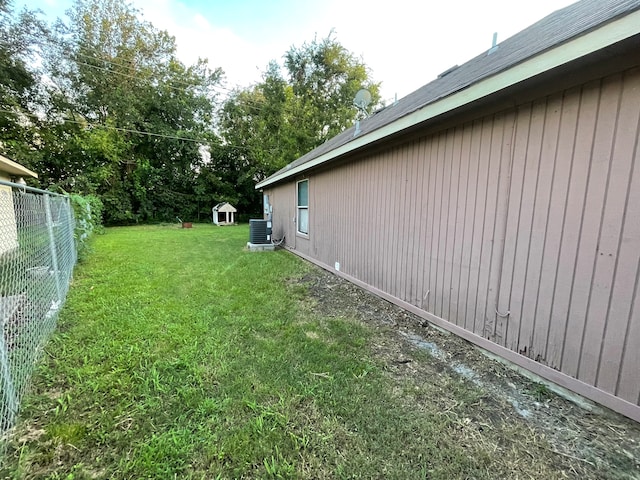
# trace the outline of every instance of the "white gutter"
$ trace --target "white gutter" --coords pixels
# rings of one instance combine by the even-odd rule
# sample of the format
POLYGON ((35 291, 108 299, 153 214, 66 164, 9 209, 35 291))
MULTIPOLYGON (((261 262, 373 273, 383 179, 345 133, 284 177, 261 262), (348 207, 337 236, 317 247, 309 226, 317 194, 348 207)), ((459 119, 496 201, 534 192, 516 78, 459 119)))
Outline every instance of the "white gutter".
POLYGON ((467 88, 435 102, 382 127, 307 162, 264 180, 256 185, 255 189, 261 189, 345 154, 377 141, 447 112, 455 109, 579 58, 640 33, 640 11, 636 11, 617 20, 611 22, 587 34, 578 37, 549 50, 504 71, 487 78, 467 88))

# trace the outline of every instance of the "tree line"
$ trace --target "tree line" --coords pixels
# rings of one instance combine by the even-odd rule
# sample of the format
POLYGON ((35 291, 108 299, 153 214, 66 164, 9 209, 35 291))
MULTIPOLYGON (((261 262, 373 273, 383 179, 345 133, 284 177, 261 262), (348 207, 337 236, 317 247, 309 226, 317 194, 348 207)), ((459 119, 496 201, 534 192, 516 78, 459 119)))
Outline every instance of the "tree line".
MULTIPOLYGON (((260 199, 254 184, 351 125, 358 114, 352 103, 355 93, 362 87, 371 90, 374 105, 379 102, 379 84, 373 82, 365 63, 342 46, 333 34, 290 48, 279 61, 273 60, 265 68, 260 81, 246 88, 227 88, 223 71, 204 58, 189 66, 178 58, 175 37, 147 22, 135 8, 119 0, 76 0, 65 16, 50 23, 40 13, 26 9, 15 13, 10 0, 0 0, 0 152, 38 173, 37 187, 97 197, 103 203, 105 224, 172 221, 177 217, 193 221, 210 219, 211 207, 221 201, 229 201, 245 214, 260 213, 260 199)), ((211 57, 215 59, 215 50, 226 46, 211 45, 211 57)))

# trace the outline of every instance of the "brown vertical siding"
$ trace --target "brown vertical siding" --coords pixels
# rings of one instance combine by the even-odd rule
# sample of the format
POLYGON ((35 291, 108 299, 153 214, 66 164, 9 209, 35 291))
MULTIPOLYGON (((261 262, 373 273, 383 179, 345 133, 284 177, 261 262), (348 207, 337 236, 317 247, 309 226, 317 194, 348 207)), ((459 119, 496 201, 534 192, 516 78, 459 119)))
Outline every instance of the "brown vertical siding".
POLYGON ((470 170, 469 157, 472 130, 471 125, 464 125, 460 131, 460 148, 459 155, 453 157, 459 166, 458 182, 456 186, 457 194, 456 224, 454 254, 453 253, 454 267, 452 274, 452 283, 450 317, 450 321, 459 326, 464 326, 464 319, 466 312, 462 301, 467 290, 466 286, 468 257, 465 257, 465 241, 468 237, 466 221, 470 198, 469 194, 470 179, 473 178, 470 170))
MULTIPOLYGON (((615 114, 619 104, 619 86, 609 80, 599 88, 599 99, 593 136, 590 141, 591 147, 587 157, 589 161, 581 215, 581 220, 575 270, 568 313, 569 321, 563 355, 561 369, 572 376, 578 377, 583 350, 592 290, 601 218, 609 167, 608 155, 610 151, 615 121, 615 114)), ((593 349, 593 345, 587 345, 587 349, 593 349)), ((590 115, 591 111, 583 114, 590 115)))
POLYGON ((616 393, 617 373, 620 368, 620 353, 628 326, 629 314, 637 271, 638 245, 636 241, 635 252, 630 250, 634 240, 639 238, 637 232, 633 233, 633 222, 637 222, 639 210, 629 212, 629 198, 635 163, 637 156, 640 107, 639 89, 636 76, 624 75, 621 80, 622 84, 614 141, 610 156, 610 170, 602 222, 597 270, 602 272, 603 281, 608 284, 606 288, 598 287, 606 293, 600 304, 600 314, 605 320, 601 330, 595 332, 601 338, 584 339, 595 344, 593 357, 597 359, 597 364, 580 366, 596 374, 591 376, 598 387, 610 393, 616 393))
POLYGON ((557 129, 556 145, 553 151, 553 166, 550 173, 549 198, 546 216, 545 235, 539 286, 534 315, 538 328, 534 329, 533 349, 540 358, 549 365, 555 368, 559 365, 559 358, 561 350, 561 343, 564 337, 566 322, 562 316, 554 316, 554 312, 564 311, 565 307, 553 309, 558 287, 567 284, 568 276, 572 270, 571 266, 566 266, 566 276, 558 281, 563 269, 560 265, 561 247, 566 234, 575 235, 574 231, 565 231, 565 225, 571 225, 572 218, 567 219, 567 201, 574 158, 572 154, 575 148, 576 130, 580 108, 580 89, 575 89, 564 93, 560 101, 559 123, 557 129))
MULTIPOLYGON (((407 251, 404 259, 406 271, 406 298, 413 304, 415 304, 417 283, 417 272, 416 263, 419 252, 419 235, 420 225, 417 214, 419 209, 412 194, 418 189, 418 172, 419 162, 411 161, 408 165, 408 173, 409 183, 407 191, 405 194, 405 202, 408 207, 407 227, 410 240, 407 246, 407 251), (415 256, 413 257, 409 256, 412 252, 415 256)), ((410 157, 414 157, 418 156, 419 142, 412 142, 410 157)))
POLYGON ((453 159, 456 158, 456 144, 460 141, 459 134, 453 129, 447 132, 446 154, 445 159, 447 167, 446 171, 448 175, 445 185, 446 209, 446 216, 442 216, 446 226, 444 238, 444 262, 442 278, 442 289, 443 293, 441 313, 440 317, 447 318, 451 318, 451 289, 454 264, 454 252, 456 236, 455 227, 455 219, 457 211, 457 183, 459 163, 453 159))
POLYGON ((430 160, 433 162, 432 173, 433 183, 432 185, 431 210, 427 216, 427 222, 431 224, 431 240, 428 253, 429 257, 428 306, 428 312, 438 315, 437 311, 438 289, 437 277, 440 258, 439 255, 440 221, 442 209, 442 184, 444 176, 444 168, 442 156, 442 135, 436 135, 432 141, 432 156, 430 160))
POLYGON ((402 240, 397 233, 397 226, 400 220, 401 211, 398 207, 398 202, 400 178, 401 173, 398 167, 401 161, 400 154, 400 149, 396 148, 391 153, 391 164, 386 169, 390 176, 391 181, 390 185, 383 185, 386 198, 384 223, 380 231, 374 234, 383 234, 383 244, 385 247, 384 259, 383 282, 383 290, 389 292, 394 296, 397 296, 395 287, 396 283, 395 270, 395 263, 398 254, 397 252, 402 240))
POLYGON ((493 164, 494 173, 491 189, 495 191, 495 207, 493 215, 494 220, 491 239, 493 243, 490 259, 484 328, 482 336, 502 345, 502 332, 504 328, 502 321, 505 317, 498 313, 498 298, 500 287, 502 267, 504 263, 505 238, 507 225, 507 210, 509 205, 511 168, 512 164, 512 150, 516 116, 515 112, 508 112, 504 117, 500 118, 500 128, 495 131, 500 134, 494 138, 495 145, 500 147, 495 152, 496 160, 493 164))
MULTIPOLYGON (((619 75, 603 80, 600 113, 597 124, 594 147, 592 154, 592 173, 589 181, 585 221, 588 230, 582 230, 589 241, 589 249, 583 252, 584 272, 591 279, 590 283, 585 282, 582 295, 584 316, 578 352, 577 377, 587 383, 594 384, 596 375, 608 301, 610 295, 613 266, 613 251, 607 243, 602 244, 603 236, 618 235, 614 232, 603 231, 603 222, 607 200, 607 195, 613 167, 617 159, 611 156, 618 127, 618 116, 621 105, 622 82, 619 75)), ((614 190, 620 188, 616 183, 614 190)), ((617 212, 618 216, 623 212, 617 212)))
POLYGON ((461 233, 462 251, 462 259, 460 273, 460 291, 458 297, 458 320, 457 325, 471 331, 469 317, 474 308, 469 308, 469 293, 473 288, 471 281, 471 268, 473 253, 474 220, 477 206, 476 199, 478 172, 479 164, 476 160, 480 146, 480 131, 477 121, 465 127, 465 132, 468 139, 468 150, 463 151, 461 168, 468 170, 467 185, 467 201, 465 207, 464 227, 461 233))
POLYGON ((569 290, 567 286, 571 284, 575 264, 573 254, 577 245, 579 215, 572 209, 581 199, 580 189, 572 202, 571 197, 574 193, 574 181, 586 175, 586 169, 580 166, 579 161, 582 155, 576 143, 582 102, 580 88, 565 93, 554 166, 553 182, 547 228, 548 236, 546 240, 540 289, 538 296, 539 305, 535 315, 549 320, 547 337, 544 341, 544 349, 540 348, 542 357, 552 368, 559 368, 566 334, 566 315, 569 299, 569 290))
MULTIPOLYGON (((616 284, 616 295, 628 295, 631 301, 625 306, 625 298, 615 297, 615 309, 612 314, 622 316, 618 321, 625 321, 623 344, 622 349, 617 345, 613 346, 618 353, 606 358, 612 363, 620 365, 617 373, 615 394, 631 402, 640 404, 640 381, 638 381, 638 372, 640 364, 640 302, 640 250, 638 246, 640 239, 640 214, 631 207, 640 205, 640 149, 636 138, 633 174, 631 176, 628 196, 626 221, 624 229, 620 254, 621 259, 620 284, 616 284)), ((616 332, 611 332, 612 340, 616 338, 616 332)), ((609 349, 603 354, 610 354, 609 349)))
POLYGON ((640 404, 640 69, 636 68, 517 106, 512 109, 421 137, 331 169, 310 174, 310 239, 295 237, 295 182, 284 184, 270 190, 274 204, 274 228, 286 230, 288 246, 331 268, 339 261, 343 273, 398 300, 433 315, 491 342, 632 404, 640 404))
POLYGON ((284 187, 263 192, 269 195, 269 200, 273 209, 272 216, 273 220, 272 225, 272 229, 274 238, 286 237, 287 244, 294 245, 295 227, 292 220, 295 214, 295 182, 284 187))
POLYGON ((537 170, 533 179, 533 171, 530 182, 535 184, 536 188, 531 190, 532 196, 526 202, 532 206, 530 225, 530 245, 526 260, 522 259, 526 269, 526 274, 520 314, 521 328, 518 343, 520 352, 538 361, 544 361, 548 324, 548 319, 537 315, 540 297, 540 293, 546 244, 549 236, 548 222, 551 208, 551 193, 554 179, 558 138, 560 130, 560 120, 562 113, 562 96, 557 95, 547 99, 544 119, 542 123, 541 139, 537 161, 537 170))
POLYGON ((413 256, 416 251, 415 237, 416 225, 415 213, 416 209, 414 198, 414 193, 417 188, 415 176, 415 172, 418 163, 412 160, 416 155, 416 142, 412 142, 408 146, 406 158, 404 162, 405 166, 404 201, 404 214, 400 216, 404 219, 403 226, 403 235, 409 240, 403 244, 399 265, 401 268, 401 279, 400 290, 403 294, 404 298, 413 299, 413 274, 412 267, 415 260, 413 256))
POLYGON ((485 147, 487 154, 486 179, 482 182, 484 202, 482 206, 483 215, 482 228, 481 260, 478 278, 478 291, 476 301, 476 318, 474 332, 480 336, 487 337, 491 335, 495 316, 495 296, 490 287, 496 283, 494 278, 498 270, 493 268, 493 257, 500 256, 500 238, 496 234, 497 217, 499 204, 498 200, 499 194, 502 189, 500 184, 503 161, 502 155, 505 124, 505 119, 503 115, 498 115, 492 119, 490 131, 487 127, 488 143, 485 147))
POLYGON ((438 156, 442 171, 441 180, 439 184, 439 196, 440 200, 438 216, 436 220, 439 226, 437 241, 436 262, 435 290, 437 293, 434 298, 434 313, 440 317, 445 318, 444 306, 445 302, 448 297, 445 285, 445 275, 447 268, 448 259, 447 255, 448 239, 448 227, 451 171, 452 167, 450 157, 452 132, 448 131, 440 135, 438 156))
MULTIPOLYGON (((424 161, 417 161, 418 169, 416 190, 422 193, 413 199, 416 206, 416 213, 415 220, 418 231, 417 241, 417 245, 414 250, 417 253, 414 259, 415 263, 415 280, 416 284, 415 299, 410 303, 422 309, 424 308, 426 288, 424 278, 424 267, 428 252, 426 248, 427 242, 427 222, 424 216, 428 206, 428 187, 429 169, 428 162, 424 161)), ((426 142, 418 142, 416 146, 416 152, 417 158, 425 158, 427 145, 426 142)))
POLYGON ((567 93, 566 103, 576 105, 577 111, 573 144, 567 145, 565 162, 570 162, 568 185, 564 207, 558 263, 554 288, 554 300, 551 311, 551 321, 549 337, 547 344, 547 361, 549 365, 571 375, 576 375, 562 363, 568 343, 575 343, 575 327, 570 316, 570 308, 573 298, 573 287, 576 279, 579 247, 583 222, 583 214, 586 189, 590 171, 590 161, 600 96, 599 81, 583 86, 579 92, 567 93))

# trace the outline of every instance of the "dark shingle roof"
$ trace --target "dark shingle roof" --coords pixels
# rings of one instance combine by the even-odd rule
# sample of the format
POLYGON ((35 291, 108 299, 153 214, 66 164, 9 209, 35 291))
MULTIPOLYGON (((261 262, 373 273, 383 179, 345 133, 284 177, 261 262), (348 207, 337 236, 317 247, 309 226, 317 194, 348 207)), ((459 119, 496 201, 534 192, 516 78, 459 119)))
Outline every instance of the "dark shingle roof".
POLYGON ((403 98, 393 105, 381 110, 360 123, 360 133, 354 137, 354 127, 349 128, 293 162, 274 174, 270 178, 278 176, 287 171, 311 161, 316 158, 395 121, 432 103, 466 88, 484 79, 513 67, 536 55, 558 46, 622 16, 640 9, 640 0, 583 0, 557 11, 504 41, 490 54, 486 51, 467 62, 403 98))

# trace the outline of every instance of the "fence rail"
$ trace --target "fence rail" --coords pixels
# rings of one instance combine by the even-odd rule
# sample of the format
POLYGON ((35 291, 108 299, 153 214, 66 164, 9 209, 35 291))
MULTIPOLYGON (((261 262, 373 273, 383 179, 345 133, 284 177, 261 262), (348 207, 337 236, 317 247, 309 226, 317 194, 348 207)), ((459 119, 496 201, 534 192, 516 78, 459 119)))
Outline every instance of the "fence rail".
POLYGON ((0 180, 0 398, 0 461, 3 457, 9 433, 16 420, 22 398, 27 388, 34 368, 49 337, 55 329, 58 313, 67 294, 77 256, 74 234, 74 217, 68 197, 0 180))

